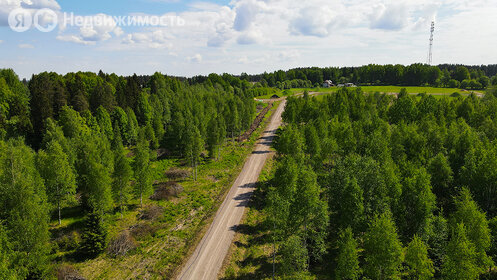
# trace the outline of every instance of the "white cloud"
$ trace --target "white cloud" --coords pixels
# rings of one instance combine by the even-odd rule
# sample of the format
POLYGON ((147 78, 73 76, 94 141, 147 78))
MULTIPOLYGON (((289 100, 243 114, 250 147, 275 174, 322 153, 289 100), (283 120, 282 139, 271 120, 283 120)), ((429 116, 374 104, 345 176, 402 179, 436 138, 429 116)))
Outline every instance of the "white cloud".
POLYGON ((326 7, 306 7, 301 9, 298 16, 290 21, 290 32, 295 35, 307 35, 312 36, 323 37, 328 36, 334 24, 335 14, 330 8, 326 7))
POLYGON ((66 42, 70 42, 85 45, 95 45, 96 43, 97 42, 91 41, 86 41, 84 40, 80 37, 76 35, 59 35, 55 38, 58 40, 66 42))
POLYGON ((124 34, 124 32, 121 27, 117 26, 117 23, 113 17, 105 14, 98 14, 84 17, 84 25, 77 27, 69 26, 64 21, 60 27, 61 34, 57 38, 58 40, 76 43, 86 45, 92 45, 96 42, 109 40, 113 34, 118 37, 124 34))
POLYGON ((247 45, 260 43, 264 40, 262 32, 259 30, 250 30, 252 31, 245 32, 239 35, 238 39, 237 37, 237 42, 238 44, 247 45))
POLYGON ((174 39, 174 37, 163 30, 156 30, 154 31, 128 34, 121 42, 129 47, 140 48, 165 49, 172 49, 172 42, 174 39))
POLYGON ((118 37, 119 37, 124 34, 124 32, 122 28, 120 27, 116 27, 112 32, 118 37))
POLYGON ((436 20, 436 17, 441 5, 439 3, 435 3, 433 4, 429 4, 422 8, 419 12, 418 19, 414 22, 413 26, 412 26, 414 30, 423 30, 423 29, 428 27, 431 23, 431 22, 436 20))
POLYGON ((278 58, 283 61, 289 60, 293 60, 299 58, 300 56, 300 52, 296 50, 283 50, 285 51, 281 51, 278 55, 278 58))
POLYGON ((200 63, 202 62, 202 55, 198 53, 190 57, 187 57, 187 59, 189 62, 200 63))
MULTIPOLYGON (((57 1, 53 0, 0 0, 0 26, 8 26, 8 17, 10 12, 16 9, 21 9, 25 10, 29 12, 33 15, 37 11, 40 9, 46 8, 54 10, 57 13, 61 8, 57 1)), ((42 24, 46 23, 47 18, 42 18, 40 23, 42 24)))
POLYGON ((60 10, 61 8, 57 1, 53 0, 23 0, 22 2, 21 0, 21 5, 23 8, 34 9, 40 9, 47 8, 56 10, 60 10))
POLYGON ((388 5, 380 4, 375 7, 374 12, 371 16, 371 28, 379 29, 392 30, 400 30, 408 25, 408 19, 409 13, 407 5, 401 2, 399 3, 390 4, 388 5))
POLYGON ((243 64, 247 64, 249 61, 248 57, 246 56, 244 56, 238 59, 239 64, 240 63, 243 64))
POLYGON ((34 47, 33 45, 25 43, 21 44, 19 44, 18 47, 22 49, 33 49, 34 47))
POLYGON ((3 40, 0 40, 0 44, 4 43, 3 42, 3 40))
POLYGON ((236 16, 233 27, 237 31, 244 31, 250 28, 253 24, 255 20, 258 13, 264 10, 265 6, 264 2, 253 0, 241 0, 236 3, 236 16))
MULTIPOLYGON (((96 63, 106 70, 104 62, 115 65, 131 71, 147 70, 144 65, 166 71, 177 71, 173 74, 196 74, 213 72, 254 73, 301 66, 358 65, 372 63, 402 63, 425 62, 428 48, 429 27, 431 20, 436 19, 434 62, 490 63, 497 60, 497 55, 491 47, 495 44, 497 20, 497 2, 493 0, 284 0, 233 0, 227 5, 215 4, 214 0, 201 0, 187 4, 185 11, 168 14, 185 20, 185 26, 151 27, 136 27, 130 28, 113 24, 80 28, 62 26, 57 34, 40 36, 41 40, 56 37, 60 41, 92 46, 85 55, 85 61, 92 60, 93 52, 104 52, 119 51, 123 58, 118 61, 111 54, 96 63), (471 37, 471 43, 463 44, 467 39, 471 37)), ((0 25, 5 24, 8 11, 21 5, 19 0, 0 0, 0 25)), ((32 0, 31 7, 58 5, 56 1, 44 0, 32 0)), ((77 54, 73 60, 78 61, 83 58, 77 54)), ((47 66, 53 62, 40 63, 47 66)), ((89 65, 95 65, 95 58, 89 65)))

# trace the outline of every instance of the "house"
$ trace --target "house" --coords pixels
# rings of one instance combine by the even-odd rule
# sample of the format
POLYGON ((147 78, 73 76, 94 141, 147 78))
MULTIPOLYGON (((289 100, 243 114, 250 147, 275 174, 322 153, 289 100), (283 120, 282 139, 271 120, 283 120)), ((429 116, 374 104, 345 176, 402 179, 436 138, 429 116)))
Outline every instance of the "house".
POLYGON ((326 80, 325 82, 324 80, 322 87, 325 88, 333 87, 334 85, 332 81, 330 80, 326 80))
POLYGON ((341 87, 357 87, 355 84, 351 83, 346 83, 344 84, 339 84, 336 86, 341 87))

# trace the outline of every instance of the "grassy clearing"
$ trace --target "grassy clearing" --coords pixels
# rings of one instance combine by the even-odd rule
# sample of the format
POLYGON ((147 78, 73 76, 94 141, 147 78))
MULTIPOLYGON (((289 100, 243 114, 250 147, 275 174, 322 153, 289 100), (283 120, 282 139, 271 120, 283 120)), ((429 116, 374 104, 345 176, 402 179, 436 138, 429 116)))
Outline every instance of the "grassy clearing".
MULTIPOLYGON (((280 97, 282 97, 291 95, 295 94, 295 92, 291 90, 286 90, 282 91, 278 90, 276 94, 280 97)), ((269 94, 265 95, 256 97, 256 99, 262 100, 265 99, 271 99, 274 94, 269 94)))
POLYGON ((463 93, 465 91, 460 89, 454 88, 446 88, 424 87, 413 87, 391 86, 365 86, 361 87, 364 92, 369 92, 373 93, 377 92, 386 93, 399 93, 402 88, 406 88, 407 92, 411 94, 425 93, 429 94, 440 95, 449 95, 455 92, 463 93))
MULTIPOLYGON (((360 88, 366 93, 376 93, 376 92, 392 94, 400 92, 402 88, 405 88, 409 94, 413 94, 414 95, 422 93, 426 93, 432 95, 436 98, 441 98, 445 96, 449 96, 455 92, 459 93, 463 96, 469 95, 473 91, 468 91, 460 89, 454 88, 446 88, 424 87, 413 87, 391 86, 364 86, 360 88)), ((306 90, 310 92, 318 93, 314 95, 318 100, 322 100, 326 94, 333 93, 337 92, 339 88, 334 87, 332 88, 323 88, 301 89, 292 89, 292 92, 295 94, 301 93, 306 90)), ((475 92, 476 93, 481 94, 481 92, 475 92)))
MULTIPOLYGON (((384 93, 399 93, 402 88, 406 88, 407 92, 411 94, 425 93, 429 94, 438 95, 450 95, 455 92, 458 92, 462 94, 469 94, 472 92, 461 89, 453 88, 446 88, 424 87, 420 87, 398 86, 362 86, 361 88, 364 92, 369 93, 373 93, 377 92, 384 93)), ((294 94, 300 93, 306 90, 310 92, 329 93, 336 92, 339 88, 335 87, 330 88, 301 88, 291 89, 290 91, 294 94)))
MULTIPOLYGON (((143 228, 142 234, 136 237, 138 248, 124 257, 113 258, 106 253, 93 260, 79 261, 73 258, 75 252, 74 248, 67 249, 59 248, 52 254, 56 262, 73 266, 87 279, 169 279, 174 271, 182 262, 197 238, 202 229, 206 227, 208 218, 216 211, 224 196, 241 169, 247 156, 251 153, 254 145, 264 129, 267 122, 264 122, 254 133, 249 140, 243 143, 226 142, 221 151, 220 161, 205 160, 198 170, 199 177, 196 182, 188 178, 179 182, 184 188, 184 192, 177 198, 166 201, 152 201, 147 198, 144 202, 144 208, 155 205, 163 207, 163 214, 156 219, 151 221, 140 220, 139 200, 133 200, 127 205, 127 209, 122 219, 118 211, 106 217, 110 239, 131 228, 143 228)), ((64 209, 64 219, 61 226, 54 220, 50 226, 55 240, 58 236, 68 236, 77 235, 82 226, 83 211, 78 207, 64 209)), ((155 182, 167 182, 164 171, 172 167, 187 169, 179 159, 166 159, 154 162, 152 166, 153 178, 155 182)), ((266 115, 265 120, 269 118, 278 106, 274 106, 266 115)))

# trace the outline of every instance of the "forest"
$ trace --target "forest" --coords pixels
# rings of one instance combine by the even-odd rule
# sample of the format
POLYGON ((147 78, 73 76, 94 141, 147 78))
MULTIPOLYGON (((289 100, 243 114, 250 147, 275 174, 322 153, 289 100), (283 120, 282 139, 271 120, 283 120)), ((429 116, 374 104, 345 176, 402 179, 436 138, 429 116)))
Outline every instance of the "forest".
POLYGON ((352 82, 358 85, 377 85, 428 86, 470 89, 485 89, 489 84, 497 85, 497 65, 468 66, 460 65, 446 65, 432 66, 418 63, 406 66, 402 65, 381 65, 373 64, 357 67, 298 68, 285 71, 281 70, 270 73, 265 73, 257 75, 250 75, 243 73, 240 77, 241 79, 259 83, 263 86, 275 87, 280 89, 301 88, 320 87, 325 80, 332 80, 335 84, 352 82))
POLYGON ((152 163, 163 157, 179 158, 192 168, 195 180, 197 166, 207 158, 216 158, 220 147, 228 139, 235 138, 251 126, 256 114, 256 105, 248 89, 234 87, 220 79, 223 83, 216 82, 216 75, 194 84, 157 73, 147 79, 146 85, 137 76, 125 77, 100 73, 71 73, 64 75, 53 73, 39 73, 23 83, 11 69, 0 70, 0 279, 49 279, 53 278, 54 257, 60 245, 51 234, 50 225, 54 220, 61 224, 65 207, 77 205, 85 214, 78 238, 67 237, 75 251, 74 257, 82 260, 95 258, 107 249, 108 241, 108 216, 118 211, 122 217, 132 198, 140 204, 154 192, 151 170, 152 163))
MULTIPOLYGON (((497 90, 490 91, 481 99, 474 95, 438 98, 424 94, 413 96, 403 91, 397 96, 382 94, 364 94, 360 88, 354 90, 343 88, 319 101, 305 93, 303 98, 289 97, 283 117, 286 124, 281 130, 276 145, 277 152, 274 175, 262 189, 263 209, 265 220, 261 222, 261 231, 268 230, 269 235, 265 240, 272 245, 268 260, 275 268, 276 276, 282 279, 437 279, 495 279, 495 262, 497 258, 497 125, 497 90)), ((266 271, 265 277, 271 277, 271 271, 266 271)), ((258 236, 259 232, 254 232, 250 236, 258 236)))
MULTIPOLYGON (((320 270, 337 279, 432 279, 476 279, 480 277, 492 277, 497 257, 497 188, 496 184, 497 152, 496 140, 497 94, 491 91, 482 98, 475 95, 437 98, 426 94, 415 96, 402 92, 398 95, 366 94, 358 90, 341 89, 319 101, 305 93, 303 98, 289 97, 284 115, 285 127, 281 130, 275 147, 278 153, 275 173, 265 197, 267 221, 273 240, 277 275, 286 278, 315 278, 313 273, 320 270)), ((218 160, 222 148, 250 128, 258 112, 254 97, 277 94, 284 88, 316 86, 325 78, 362 84, 418 85, 481 88, 497 84, 496 67, 432 66, 414 64, 410 66, 368 66, 352 68, 305 68, 251 76, 246 75, 214 74, 189 78, 174 77, 156 73, 151 76, 120 76, 113 74, 82 72, 64 74, 44 72, 21 81, 12 69, 0 69, 0 279, 52 279, 59 261, 67 260, 60 251, 71 252, 71 258, 80 261, 96 259, 109 249, 109 235, 115 225, 110 223, 143 206, 155 192, 155 171, 165 166, 160 160, 171 159, 193 173, 188 175, 194 183, 202 166, 218 160), (58 226, 63 227, 69 211, 82 211, 84 220, 74 223, 73 235, 60 238, 53 233, 58 226)), ((213 174, 206 182, 205 194, 190 193, 184 209, 174 208, 158 221, 172 223, 177 215, 190 216, 188 209, 197 207, 196 211, 206 205, 213 206, 216 184, 229 184, 230 177, 213 174)), ((218 169, 236 172, 236 163, 229 157, 218 169)), ((241 150, 240 146, 232 145, 231 150, 241 150)), ((179 262, 177 255, 169 264, 179 262)), ((185 240, 192 237, 180 232, 185 240)))

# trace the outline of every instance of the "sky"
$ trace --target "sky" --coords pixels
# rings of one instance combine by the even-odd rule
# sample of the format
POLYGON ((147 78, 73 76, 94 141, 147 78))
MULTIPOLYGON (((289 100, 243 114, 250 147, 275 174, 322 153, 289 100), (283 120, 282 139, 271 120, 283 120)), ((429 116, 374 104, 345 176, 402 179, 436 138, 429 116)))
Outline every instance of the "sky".
POLYGON ((252 74, 299 67, 357 66, 369 64, 398 64, 427 63, 431 21, 435 21, 433 52, 433 63, 487 64, 497 64, 497 0, 235 0, 185 0, 84 0, 0 0, 0 68, 13 68, 21 78, 28 78, 34 73, 49 71, 61 73, 84 71, 115 73, 122 75, 163 73, 169 75, 186 76, 203 75, 211 73, 252 74), (9 25, 9 15, 21 11, 37 19, 39 27, 50 27, 56 17, 59 24, 50 32, 42 32, 33 26, 24 32, 15 32, 9 25), (134 17, 161 19, 161 25, 135 26, 119 19, 134 17), (71 15, 94 20, 78 25, 66 21, 71 15), (41 9, 50 9, 56 16, 51 16, 41 9))

